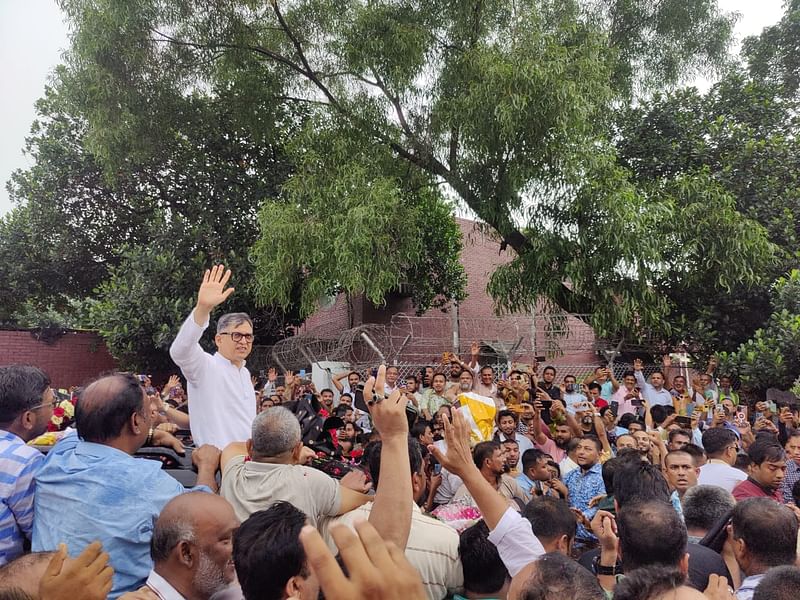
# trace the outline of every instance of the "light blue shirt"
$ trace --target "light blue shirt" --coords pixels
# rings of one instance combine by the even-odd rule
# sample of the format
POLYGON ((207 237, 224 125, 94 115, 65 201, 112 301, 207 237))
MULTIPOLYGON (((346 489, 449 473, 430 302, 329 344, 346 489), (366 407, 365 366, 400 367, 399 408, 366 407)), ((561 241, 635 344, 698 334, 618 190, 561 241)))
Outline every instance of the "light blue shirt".
POLYGON ((110 563, 114 570, 113 588, 108 598, 117 598, 125 592, 137 589, 144 584, 152 567, 149 550, 155 520, 165 505, 173 498, 187 491, 179 482, 161 470, 161 462, 135 458, 124 452, 106 445, 80 441, 76 434, 68 434, 53 447, 35 478, 34 521, 32 543, 32 551, 54 551, 61 542, 66 543, 70 557, 77 557, 92 541, 99 540, 110 557, 110 563))
POLYGON ((662 387, 659 391, 645 379, 641 371, 636 370, 634 373, 637 383, 639 386, 645 399, 649 404, 651 408, 656 405, 669 406, 673 406, 673 398, 671 393, 666 389, 662 387))
POLYGON ((25 537, 30 537, 33 519, 34 475, 43 462, 44 456, 36 449, 26 445, 24 441, 15 434, 0 429, 0 566, 13 560, 23 553, 23 545, 25 537))
MULTIPOLYGON (((602 464, 598 462, 585 472, 580 468, 573 470, 563 477, 563 481, 569 492, 569 504, 571 508, 577 508, 591 521, 598 509, 596 505, 590 508, 589 503, 591 499, 598 495, 606 493, 605 486, 602 477, 602 464)), ((592 540, 596 539, 593 533, 578 523, 576 538, 583 540, 592 540)))

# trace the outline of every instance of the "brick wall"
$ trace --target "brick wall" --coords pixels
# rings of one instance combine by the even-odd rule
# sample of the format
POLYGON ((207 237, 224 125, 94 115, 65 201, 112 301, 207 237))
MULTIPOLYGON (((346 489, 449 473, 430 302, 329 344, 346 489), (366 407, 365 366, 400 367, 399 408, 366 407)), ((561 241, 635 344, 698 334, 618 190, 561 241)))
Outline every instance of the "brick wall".
POLYGON ((48 374, 55 388, 64 388, 81 385, 101 373, 116 368, 116 362, 108 351, 103 340, 94 332, 68 332, 55 342, 50 344, 37 340, 29 330, 8 331, 0 329, 0 365, 19 364, 27 364, 39 367, 48 374))
MULTIPOLYGON (((461 344, 462 350, 470 344, 470 322, 474 327, 477 321, 495 317, 492 298, 485 291, 491 275, 497 267, 513 259, 513 250, 509 249, 501 252, 499 242, 479 229, 476 222, 458 218, 458 222, 463 238, 463 247, 460 259, 467 275, 467 298, 459 305, 459 317, 463 322, 461 344)), ((349 308, 344 295, 339 295, 334 301, 322 307, 306 321, 300 332, 304 333, 312 330, 317 334, 338 333, 351 327, 366 323, 388 324, 393 315, 400 313, 414 315, 414 309, 409 298, 396 296, 389 297, 385 306, 376 307, 361 297, 353 298, 349 308)), ((571 330, 582 331, 581 337, 585 342, 580 350, 573 349, 567 354, 552 361, 561 364, 594 364, 597 360, 593 345, 593 336, 584 324, 573 318, 570 326, 571 330)), ((440 319, 430 319, 428 325, 416 330, 415 334, 425 338, 439 338, 450 339, 450 328, 442 317, 448 316, 439 310, 432 310, 425 313, 424 317, 440 317, 440 319)), ((537 324, 537 335, 544 337, 544 323, 537 324)), ((532 357, 523 355, 517 357, 520 362, 529 362, 532 357)))

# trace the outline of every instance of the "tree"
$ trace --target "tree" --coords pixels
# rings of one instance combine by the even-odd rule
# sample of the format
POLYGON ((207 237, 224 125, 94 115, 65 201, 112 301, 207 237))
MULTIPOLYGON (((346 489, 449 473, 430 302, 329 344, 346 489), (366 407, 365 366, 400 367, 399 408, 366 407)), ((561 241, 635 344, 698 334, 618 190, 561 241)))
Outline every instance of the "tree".
POLYGON ((238 292, 231 306, 251 314, 261 344, 285 337, 289 326, 297 324, 297 293, 291 294, 287 310, 255 305, 251 289, 255 274, 247 253, 258 235, 257 210, 261 198, 276 194, 292 167, 282 148, 290 123, 257 141, 230 119, 227 95, 190 95, 174 105, 173 120, 157 146, 109 176, 100 157, 88 148, 86 121, 79 112, 80 99, 65 82, 66 74, 62 68, 37 107, 39 115, 25 147, 34 160, 32 168, 15 172, 8 187, 18 206, 0 222, 0 270, 9 285, 2 290, 3 319, 25 324, 61 314, 61 323, 100 328, 112 353, 127 367, 155 368, 169 363, 165 339, 174 335, 191 307, 203 269, 213 262, 223 262, 236 271, 238 292), (83 311, 85 299, 92 299, 90 313, 83 311))
POLYGON ((739 378, 744 386, 756 391, 762 392, 771 387, 786 389, 790 388, 800 375, 800 292, 800 272, 796 269, 776 281, 772 289, 771 300, 773 311, 763 328, 757 330, 752 337, 730 353, 720 353, 720 373, 729 373, 739 378))
MULTIPOLYGON (((701 356, 720 351, 733 351, 766 325, 771 311, 770 292, 775 280, 797 265, 797 247, 800 234, 800 146, 798 142, 800 98, 796 96, 791 67, 791 48, 774 46, 776 38, 788 42, 799 15, 797 3, 790 3, 781 23, 746 41, 743 56, 745 63, 730 71, 704 95, 692 88, 657 95, 637 106, 624 108, 617 119, 617 147, 622 165, 632 174, 638 188, 661 187, 666 179, 707 176, 734 199, 736 211, 764 228, 774 249, 774 260, 751 264, 753 275, 747 282, 735 282, 728 290, 715 287, 715 269, 728 269, 727 264, 709 265, 706 275, 693 283, 680 276, 665 279, 658 290, 669 299, 672 308, 667 319, 673 326, 665 337, 667 344, 688 343, 689 351, 701 356), (782 59, 766 59, 780 51, 782 59)), ((705 245, 716 239, 727 244, 735 233, 723 227, 700 232, 705 245)))
MULTIPOLYGON (((629 101, 634 92, 674 83, 701 67, 721 64, 733 21, 710 0, 653 3, 647 2, 436 1, 372 2, 271 1, 269 7, 231 0, 213 6, 191 0, 149 0, 120 10, 115 2, 62 0, 75 31, 71 62, 73 80, 85 91, 90 144, 113 166, 118 147, 134 147, 156 136, 161 111, 198 84, 229 90, 236 98, 271 97, 289 113, 300 109, 309 116, 291 153, 299 165, 290 182, 264 204, 261 214, 262 238, 254 252, 260 278, 270 283, 258 287, 260 301, 286 303, 286 293, 275 274, 302 273, 304 313, 316 295, 331 289, 363 292, 376 300, 399 283, 404 266, 420 259, 414 240, 398 239, 398 223, 407 224, 417 236, 421 217, 436 196, 434 185, 472 210, 513 252, 513 261, 494 272, 490 288, 501 310, 529 309, 538 298, 572 313, 590 313, 599 333, 653 326, 670 310, 669 302, 657 292, 653 282, 675 276, 697 279, 707 262, 727 266, 712 278, 713 290, 754 279, 750 264, 766 261, 771 251, 760 228, 737 215, 729 195, 710 178, 680 178, 639 190, 618 162, 611 140, 610 107, 629 101), (732 231, 730 244, 701 247, 695 235, 706 226, 732 231), (720 209, 711 218, 699 208, 708 203, 720 209)), ((450 266, 421 297, 456 291, 450 266)), ((261 116, 243 102, 236 105, 241 122, 254 122, 261 116)), ((428 264, 444 264, 441 255, 428 264)))

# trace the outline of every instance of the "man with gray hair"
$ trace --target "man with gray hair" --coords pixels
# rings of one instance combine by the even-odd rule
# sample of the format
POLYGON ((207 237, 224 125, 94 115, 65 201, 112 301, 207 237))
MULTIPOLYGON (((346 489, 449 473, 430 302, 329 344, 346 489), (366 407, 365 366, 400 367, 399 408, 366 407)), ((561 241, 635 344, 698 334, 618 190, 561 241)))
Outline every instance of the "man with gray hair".
POLYGON ((251 352, 254 338, 252 321, 246 313, 231 313, 223 315, 217 320, 217 330, 214 340, 218 350, 213 356, 203 350, 198 342, 209 324, 211 311, 233 294, 234 288, 226 288, 232 272, 219 265, 206 271, 198 293, 197 304, 182 326, 170 349, 170 356, 180 368, 188 383, 190 427, 196 445, 211 444, 222 450, 231 442, 246 439, 256 410, 256 395, 245 360, 251 352))
POLYGON ((151 555, 154 565, 145 585, 163 600, 207 600, 228 587, 236 579, 232 555, 232 540, 239 523, 230 504, 224 499, 216 495, 199 493, 187 493, 175 497, 166 505, 156 521, 151 542, 151 555))
POLYGON ((344 477, 341 484, 323 472, 303 465, 313 456, 313 451, 303 446, 300 425, 295 415, 283 406, 268 408, 256 416, 252 425, 252 437, 245 443, 233 443, 225 448, 221 459, 222 479, 220 492, 232 505, 239 519, 244 522, 252 513, 267 508, 277 501, 287 501, 304 512, 315 527, 321 517, 337 516, 350 511, 368 501, 369 497, 345 486, 354 484, 353 480, 364 476, 355 470, 344 477))
POLYGON ((731 493, 719 486, 707 485, 698 485, 688 489, 682 499, 683 514, 690 543, 697 543, 718 523, 724 518, 729 516, 736 503, 731 493))

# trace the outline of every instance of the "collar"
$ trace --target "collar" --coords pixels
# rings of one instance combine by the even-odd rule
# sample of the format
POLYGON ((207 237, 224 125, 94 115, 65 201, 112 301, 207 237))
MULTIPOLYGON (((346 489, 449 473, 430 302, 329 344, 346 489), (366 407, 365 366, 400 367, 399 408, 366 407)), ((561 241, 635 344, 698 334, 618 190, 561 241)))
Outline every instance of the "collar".
POLYGON ((0 429, 0 440, 12 442, 16 442, 21 444, 25 444, 24 440, 21 439, 18 435, 13 433, 9 431, 0 429))
POLYGON ((602 473, 602 465, 600 461, 596 462, 591 468, 586 471, 585 472, 579 464, 578 469, 581 475, 592 473, 602 473))
POLYGON ((771 498, 775 498, 778 488, 772 490, 764 487, 758 482, 749 475, 746 481, 750 483, 754 486, 762 491, 766 495, 771 498))
POLYGON ((740 587, 738 591, 745 589, 753 589, 757 586, 764 575, 764 573, 760 573, 746 577, 742 582, 740 587))
POLYGON ((119 460, 125 458, 134 459, 130 455, 118 449, 107 445, 83 441, 81 440, 76 444, 74 452, 77 455, 90 456, 98 458, 111 458, 119 460))
POLYGON ((146 586, 156 594, 160 600, 185 600, 185 598, 164 578, 153 570, 151 570, 146 581, 146 586))
POLYGON ((236 367, 233 362, 226 358, 217 351, 213 355, 214 358, 219 361, 240 371, 240 370, 245 368, 246 364, 246 360, 242 361, 241 369, 236 367))

